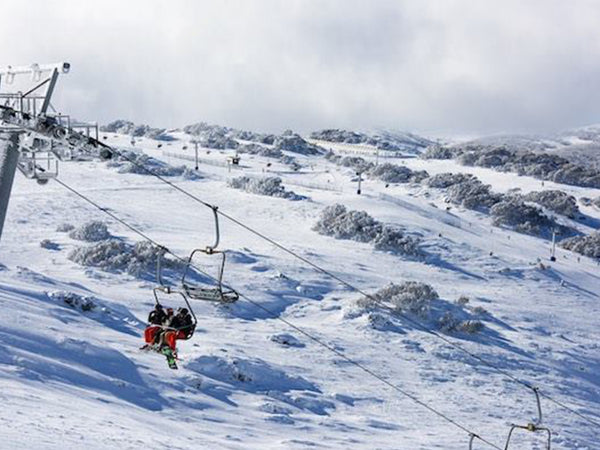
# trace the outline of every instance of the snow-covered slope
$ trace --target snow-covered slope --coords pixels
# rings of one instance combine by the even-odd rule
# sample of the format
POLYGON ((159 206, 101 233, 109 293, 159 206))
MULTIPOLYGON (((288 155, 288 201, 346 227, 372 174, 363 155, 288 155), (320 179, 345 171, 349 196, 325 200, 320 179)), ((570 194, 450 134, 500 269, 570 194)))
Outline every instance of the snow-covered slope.
MULTIPOLYGON (((525 424, 537 415, 532 392, 428 332, 383 311, 361 311, 354 302, 362 296, 229 221, 221 220, 222 248, 230 250, 225 281, 276 315, 276 319, 244 298, 229 307, 194 301, 199 328, 191 340, 180 343, 180 370, 169 370, 163 356, 138 351, 155 284, 151 270, 138 276, 76 264, 67 257, 74 248, 85 244, 56 229, 66 222, 78 226, 91 220, 104 220, 114 238, 133 245, 141 237, 54 182, 42 186, 17 177, 2 241, 0 280, 0 382, 2 442, 3 447, 48 448, 260 448, 467 449, 469 435, 371 375, 375 374, 502 448, 511 423, 525 424), (283 318, 328 345, 329 350, 277 319, 283 318), (372 372, 368 374, 341 356, 347 356, 372 372)), ((550 241, 491 226, 489 215, 454 207, 448 210, 442 192, 419 185, 389 185, 377 180, 363 181, 363 195, 357 196, 353 170, 335 165, 320 156, 291 155, 300 168, 291 171, 288 161, 243 153, 240 167, 229 168, 224 161, 235 152, 201 149, 200 178, 172 177, 173 182, 371 294, 387 284, 412 280, 430 284, 439 294, 430 314, 452 312, 478 319, 485 327, 476 334, 440 331, 441 335, 593 420, 600 422, 600 268, 595 261, 558 248, 556 263, 549 263, 550 241), (371 244, 322 236, 311 229, 324 207, 335 203, 366 212, 378 221, 402 227, 411 236, 420 237, 426 257, 409 259, 374 249, 371 244), (243 175, 251 177, 276 176, 304 200, 262 196, 227 187, 227 179, 243 175)), ((213 242, 212 212, 153 177, 120 171, 100 162, 61 163, 61 180, 182 257, 213 242)), ((598 427, 543 398, 544 422, 553 432, 553 449, 597 449, 598 427)), ((539 180, 441 161, 410 159, 395 162, 431 172, 471 171, 501 192, 519 186, 524 192, 541 189, 539 180)), ((147 138, 136 139, 135 148, 173 165, 194 164, 187 136, 180 132, 177 141, 162 144, 147 138)), ((517 433, 513 449, 543 448, 541 437, 517 433)), ((577 196, 599 197, 598 189, 558 186, 577 196)), ((106 132, 106 143, 129 148, 131 138, 106 132)), ((590 218, 588 233, 600 220, 600 211, 593 206, 581 208, 590 218)), ((179 274, 171 269, 167 280, 176 286, 179 274)), ((437 321, 416 317, 433 330, 437 321)), ((162 302, 181 307, 176 298, 166 297, 162 302)), ((487 448, 483 442, 475 441, 475 448, 487 448)))

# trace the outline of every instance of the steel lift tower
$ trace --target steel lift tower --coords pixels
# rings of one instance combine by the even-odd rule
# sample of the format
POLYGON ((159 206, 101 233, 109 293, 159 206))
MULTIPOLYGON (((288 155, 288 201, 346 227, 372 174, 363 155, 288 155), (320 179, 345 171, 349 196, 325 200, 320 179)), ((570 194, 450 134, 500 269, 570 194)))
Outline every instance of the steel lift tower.
POLYGON ((27 177, 43 185, 58 175, 58 160, 86 159, 93 158, 109 159, 112 153, 98 141, 98 129, 96 124, 72 124, 69 117, 56 112, 51 102, 59 77, 70 72, 70 63, 65 63, 0 68, 0 236, 1 236, 15 174, 17 169, 27 177), (90 135, 90 131, 95 131, 95 138, 90 135))

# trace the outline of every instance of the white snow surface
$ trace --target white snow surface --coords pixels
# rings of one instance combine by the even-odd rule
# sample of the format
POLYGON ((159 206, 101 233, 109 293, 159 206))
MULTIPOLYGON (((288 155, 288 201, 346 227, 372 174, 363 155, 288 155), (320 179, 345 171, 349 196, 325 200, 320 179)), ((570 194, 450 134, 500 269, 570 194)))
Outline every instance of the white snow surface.
MULTIPOLYGON (((52 181, 44 187, 17 175, 0 248, 0 400, 0 448, 57 449, 101 448, 236 449, 468 449, 469 435, 244 299, 230 306, 194 301, 199 326, 191 341, 179 341, 179 371, 170 370, 161 354, 140 352, 146 317, 153 305, 152 290, 156 280, 79 266, 66 257, 73 248, 84 244, 55 229, 66 221, 77 227, 92 220, 105 220, 112 236, 132 244, 142 238, 52 181), (64 292, 90 297, 96 307, 89 311, 63 302, 64 292), (46 239, 57 245, 44 248, 39 243, 46 239)), ((431 284, 440 296, 440 307, 452 307, 460 296, 466 296, 485 328, 478 335, 443 334, 509 374, 537 386, 546 394, 600 423, 600 268, 597 261, 557 248, 557 262, 549 262, 551 242, 492 226, 490 216, 454 207, 448 211, 442 192, 419 185, 390 185, 366 179, 358 197, 352 170, 333 165, 321 157, 295 156, 303 168, 296 172, 273 159, 242 154, 241 168, 200 164, 201 179, 170 178, 173 182, 369 293, 392 283, 414 280, 431 284), (374 249, 370 244, 322 236, 311 230, 324 206, 339 202, 421 237, 428 258, 414 261, 374 249), (241 175, 282 177, 283 185, 308 198, 300 201, 255 195, 226 187, 227 178, 241 175)), ((360 295, 227 220, 221 219, 221 248, 229 250, 225 282, 276 314, 503 449, 511 423, 525 424, 537 416, 534 393, 434 336, 399 318, 388 317, 392 326, 373 326, 373 316, 350 313, 360 295)), ((181 256, 213 242, 212 212, 149 175, 121 174, 100 162, 62 162, 60 179, 181 256)), ((449 161, 407 159, 391 161, 430 172, 472 172, 501 192, 518 186, 524 191, 560 188, 578 197, 599 197, 599 190, 546 183, 531 178, 460 166, 449 161)), ((600 429, 543 398, 544 425, 551 429, 553 449, 598 449, 600 429)), ((193 146, 184 152, 182 139, 158 149, 156 140, 137 139, 134 147, 174 165, 194 165, 189 161, 162 157, 162 150, 193 154, 193 146)), ((516 432, 512 449, 545 449, 541 434, 516 432)), ((582 230, 589 232, 600 223, 599 209, 580 207, 590 218, 582 230)), ((202 151, 201 157, 219 164, 233 151, 202 151)), ((105 132, 108 144, 130 148, 129 138, 105 132)), ((166 297, 162 303, 182 307, 176 297, 166 297)), ((167 280, 176 286, 179 277, 171 271, 167 280)), ((492 448, 477 439, 474 448, 492 448)))

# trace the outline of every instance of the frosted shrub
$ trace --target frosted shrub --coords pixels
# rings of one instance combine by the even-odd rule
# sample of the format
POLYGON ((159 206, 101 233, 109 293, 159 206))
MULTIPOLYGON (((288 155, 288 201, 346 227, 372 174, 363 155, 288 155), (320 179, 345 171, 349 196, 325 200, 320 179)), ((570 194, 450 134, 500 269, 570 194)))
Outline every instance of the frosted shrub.
POLYGON ((428 147, 421 155, 421 159, 440 159, 444 160, 453 159, 461 152, 454 148, 445 147, 438 145, 433 145, 428 147))
POLYGON ((474 178, 450 186, 448 190, 448 199, 452 202, 461 205, 466 208, 477 210, 485 210, 502 200, 502 195, 491 192, 491 185, 485 185, 480 181, 474 178))
POLYGON ((79 309, 84 312, 92 311, 97 307, 96 300, 93 296, 83 296, 72 292, 62 291, 55 291, 47 294, 50 298, 56 301, 63 302, 73 308, 79 309))
POLYGON ((200 138, 200 144, 203 148, 222 149, 236 149, 239 147, 239 143, 235 140, 227 136, 222 135, 217 133, 210 133, 205 135, 200 138))
POLYGON ((419 182, 428 177, 428 173, 425 171, 414 171, 404 166, 389 163, 385 163, 372 167, 368 172, 368 176, 390 183, 400 183, 419 182))
POLYGON ((448 311, 438 320, 438 328, 442 331, 448 333, 454 332, 458 329, 461 324, 461 321, 455 317, 453 313, 448 311))
POLYGON ((568 217, 573 219, 578 216, 580 212, 575 197, 559 190, 546 190, 548 191, 532 192, 523 196, 523 199, 527 201, 535 202, 551 211, 568 217))
POLYGON ((458 327, 458 331, 470 334, 475 334, 480 332, 484 329, 484 325, 481 321, 477 320, 466 320, 462 322, 458 327))
POLYGON ((238 153, 245 153, 253 155, 257 155, 265 157, 274 158, 280 158, 284 155, 281 150, 277 148, 267 147, 262 145, 251 143, 253 144, 248 144, 242 145, 237 149, 238 153))
POLYGON ((321 234, 334 237, 340 239, 350 239, 362 242, 369 242, 373 240, 381 230, 381 225, 364 211, 348 211, 344 205, 339 204, 335 204, 325 208, 322 212, 319 221, 314 225, 313 230, 321 234))
MULTIPOLYGON (((575 164, 563 157, 556 154, 508 149, 503 146, 477 145, 468 144, 463 147, 455 147, 449 150, 438 150, 437 152, 456 159, 463 165, 490 167, 500 171, 509 172, 515 172, 521 175, 533 176, 540 179, 578 186, 595 187, 600 187, 600 171, 595 169, 575 164)), ((435 154, 436 150, 431 152, 435 154)))
POLYGON ((118 172, 123 174, 127 173, 145 175, 149 175, 154 174, 162 176, 179 176, 183 175, 188 179, 197 179, 201 177, 196 172, 192 172, 184 166, 172 166, 148 155, 140 152, 128 151, 119 151, 107 164, 108 167, 116 168, 118 172))
POLYGON ((92 221, 84 224, 78 228, 71 231, 69 235, 70 238, 89 242, 95 242, 107 239, 111 237, 106 224, 101 221, 92 221))
POLYGON ((441 173, 431 177, 426 180, 428 186, 434 188, 444 189, 456 184, 476 180, 475 176, 470 174, 458 173, 441 173))
POLYGON ((456 303, 462 306, 467 305, 470 301, 469 297, 462 295, 457 299, 456 303))
POLYGON ((433 287, 424 283, 413 281, 408 281, 401 284, 389 284, 372 295, 359 298, 344 312, 344 318, 353 320, 366 314, 370 328, 382 331, 394 331, 403 325, 403 314, 414 314, 422 321, 446 333, 463 333, 474 334, 483 330, 484 326, 483 322, 473 319, 465 306, 467 297, 461 297, 462 301, 451 303, 441 300, 433 287))
POLYGON ((488 314, 488 312, 484 307, 480 306, 475 306, 477 307, 472 308, 472 312, 477 315, 484 315, 488 314))
POLYGON ((345 156, 338 161, 339 165, 352 168, 357 171, 364 172, 371 170, 374 166, 374 164, 365 160, 365 159, 361 157, 345 156))
POLYGON ((558 170, 551 175, 550 179, 555 182, 578 186, 600 188, 600 172, 596 170, 585 168, 569 163, 570 164, 565 164, 558 170))
POLYGON ((72 231, 75 227, 72 224, 68 223, 63 223, 59 225, 58 226, 56 230, 58 232, 68 232, 72 231))
POLYGON ((480 320, 462 320, 449 311, 447 311, 438 321, 438 329, 443 332, 448 333, 453 333, 457 332, 461 333, 474 334, 481 332, 485 326, 480 320))
POLYGON ((364 158, 356 156, 347 156, 343 157, 334 153, 330 151, 324 157, 331 162, 344 167, 348 167, 354 169, 355 171, 366 172, 373 168, 375 165, 372 163, 365 160, 364 158))
MULTIPOLYGON (((117 239, 109 239, 90 246, 80 247, 73 250, 68 256, 69 260, 84 266, 100 268, 104 270, 116 272, 125 272, 137 277, 154 273, 159 250, 151 244, 145 241, 131 245, 117 239)), ((181 268, 182 263, 165 258, 163 261, 163 268, 181 268)))
POLYGON ((238 177, 228 180, 227 185, 233 188, 243 190, 250 193, 261 195, 277 197, 293 200, 300 200, 306 198, 296 194, 292 191, 288 191, 281 185, 282 181, 279 177, 252 178, 245 176, 238 177))
POLYGON ((547 234, 548 230, 555 225, 554 221, 550 220, 539 208, 525 204, 522 200, 512 198, 500 202, 494 205, 490 211, 494 225, 501 225, 513 227, 520 232, 535 235, 547 234))
POLYGON ((99 128, 102 131, 130 135, 134 137, 143 137, 145 136, 154 139, 163 135, 166 130, 158 128, 153 128, 147 125, 137 125, 130 121, 119 119, 99 128))
POLYGON ((134 122, 124 120, 122 119, 118 119, 106 125, 100 127, 101 131, 117 133, 124 134, 130 134, 135 126, 134 122))
POLYGON ((391 304, 399 311, 412 313, 423 317, 427 317, 430 309, 431 302, 439 298, 437 293, 432 286, 424 283, 413 281, 408 281, 398 285, 392 283, 376 292, 373 297, 378 301, 391 304))
POLYGON ((313 230, 321 234, 341 239, 348 239, 363 242, 372 242, 376 249, 395 252, 407 256, 421 256, 421 252, 418 246, 420 241, 416 238, 406 235, 399 229, 380 223, 363 211, 348 211, 344 205, 335 204, 325 208, 316 224, 313 226, 313 230))
POLYGON ((560 246, 565 249, 570 250, 588 257, 600 258, 600 232, 597 231, 592 234, 585 236, 578 236, 566 239, 560 242, 560 246))
POLYGON ((419 240, 405 234, 399 229, 386 225, 384 225, 379 233, 375 237, 373 241, 374 247, 377 250, 397 252, 403 255, 418 257, 423 255, 419 247, 419 240))
POLYGON ((298 134, 288 132, 283 134, 275 139, 275 145, 277 149, 305 155, 318 155, 324 153, 324 149, 318 146, 311 144, 306 141, 298 134))
POLYGON ((342 130, 336 129, 325 129, 317 131, 311 133, 311 138, 314 139, 323 140, 331 142, 341 142, 355 144, 363 143, 367 141, 369 137, 364 134, 351 131, 342 130))
POLYGON ((350 131, 335 129, 326 129, 311 133, 311 138, 333 142, 343 142, 353 144, 367 144, 384 150, 399 151, 401 150, 415 153, 419 152, 428 146, 432 144, 432 141, 409 133, 381 132, 377 134, 369 135, 350 131))

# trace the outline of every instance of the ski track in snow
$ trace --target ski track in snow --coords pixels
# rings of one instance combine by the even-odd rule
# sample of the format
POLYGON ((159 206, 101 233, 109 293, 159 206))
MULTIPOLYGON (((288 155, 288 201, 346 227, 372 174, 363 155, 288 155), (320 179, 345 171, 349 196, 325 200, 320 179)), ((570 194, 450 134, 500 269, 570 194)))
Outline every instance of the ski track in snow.
MULTIPOLYGON (((2 241, 0 276, 0 383, 2 448, 131 448, 262 448, 467 449, 469 436, 244 300, 225 306, 193 302, 199 326, 192 340, 179 342, 180 370, 169 370, 162 355, 139 352, 146 315, 153 305, 151 272, 143 280, 126 274, 79 266, 66 257, 80 242, 55 229, 64 222, 77 226, 89 220, 105 220, 112 234, 132 244, 142 238, 52 182, 42 187, 17 175, 2 241), (91 297, 97 306, 91 312, 63 302, 60 291, 91 297), (53 250, 39 246, 45 238, 56 244, 53 250)), ((447 211, 443 193, 433 189, 365 180, 361 197, 355 194, 352 170, 335 166, 322 158, 295 156, 306 168, 280 176, 295 192, 311 200, 294 201, 251 194, 226 187, 225 179, 243 174, 262 175, 269 158, 242 155, 246 169, 230 174, 225 167, 202 166, 203 180, 171 180, 369 293, 393 281, 415 280, 431 284, 439 294, 438 311, 458 310, 454 302, 463 294, 470 298, 466 314, 478 306, 486 309, 477 316, 486 326, 479 335, 446 335, 477 355, 600 422, 600 268, 596 262, 557 248, 558 261, 542 271, 536 258, 548 261, 550 242, 493 226, 487 215, 455 207, 447 211), (337 202, 368 213, 379 221, 404 227, 408 233, 421 236, 427 256, 421 261, 374 250, 370 244, 324 237, 311 230, 323 207, 337 202), (314 187, 334 185, 338 191, 303 187, 300 182, 314 187)), ((460 351, 396 317, 377 329, 365 314, 347 315, 359 295, 231 223, 221 220, 221 247, 230 250, 224 281, 287 320, 502 447, 511 423, 525 424, 537 415, 534 394, 460 351)), ((181 256, 213 242, 212 212, 149 176, 119 173, 100 162, 61 163, 61 179, 181 256)), ((544 422, 553 432, 553 449, 597 449, 598 429, 543 399, 544 422)), ((538 180, 440 161, 409 159, 396 162, 434 173, 453 171, 472 172, 501 192, 519 186, 524 192, 540 189, 538 180)), ((525 433, 515 435, 515 448, 544 448, 540 439, 525 433)), ((599 190, 556 185, 577 196, 600 196, 599 190)), ((141 139, 136 145, 155 157, 162 157, 153 140, 141 139)), ((109 134, 108 144, 128 145, 128 137, 109 134)), ((588 208, 585 213, 598 223, 600 211, 588 208)), ((203 157, 225 158, 219 151, 203 157)), ((276 162, 268 170, 284 172, 276 162)), ((175 166, 186 162, 164 158, 175 166)), ((179 281, 171 271, 168 282, 179 281)))

